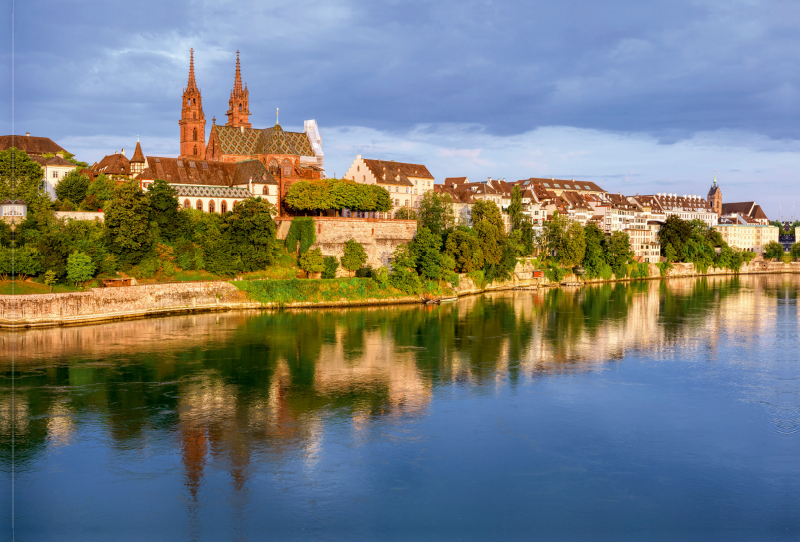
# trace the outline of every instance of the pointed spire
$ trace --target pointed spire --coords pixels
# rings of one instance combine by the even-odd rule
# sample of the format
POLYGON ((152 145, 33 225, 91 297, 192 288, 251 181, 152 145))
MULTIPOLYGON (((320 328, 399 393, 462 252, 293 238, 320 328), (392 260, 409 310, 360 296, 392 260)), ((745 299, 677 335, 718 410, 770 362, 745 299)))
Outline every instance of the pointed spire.
POLYGON ((189 77, 188 81, 187 90, 192 89, 197 89, 195 78, 194 70, 193 57, 193 47, 190 51, 190 64, 189 77))
POLYGON ((240 67, 239 52, 237 49, 237 53, 236 68, 235 77, 234 92, 242 92, 242 85, 240 67))
POLYGON ((276 108, 276 126, 279 125, 279 108, 276 108))
POLYGON ((717 186, 716 173, 716 168, 714 171, 714 178, 713 185, 716 186, 717 186))
POLYGON ((144 163, 145 159, 138 137, 137 138, 137 142, 133 156, 130 161, 134 163, 144 163))

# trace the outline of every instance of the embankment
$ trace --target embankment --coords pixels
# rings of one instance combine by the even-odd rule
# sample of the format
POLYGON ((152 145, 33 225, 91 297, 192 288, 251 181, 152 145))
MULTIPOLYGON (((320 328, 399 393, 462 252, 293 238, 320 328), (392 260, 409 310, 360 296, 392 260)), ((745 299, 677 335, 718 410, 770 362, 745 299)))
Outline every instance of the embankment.
MULTIPOLYGON (((424 300, 419 296, 405 296, 377 289, 366 279, 356 279, 348 281, 300 281, 295 293, 287 291, 283 297, 276 296, 267 285, 256 282, 243 284, 220 281, 177 283, 135 286, 120 288, 96 288, 85 292, 8 296, 0 296, 0 328, 76 325, 104 321, 197 312, 223 311, 243 309, 340 307, 419 303, 424 300)), ((533 267, 528 263, 520 263, 510 280, 488 284, 477 284, 468 276, 462 274, 457 292, 459 296, 491 291, 566 285, 580 285, 618 281, 613 277, 608 282, 601 279, 587 280, 568 274, 560 284, 554 284, 544 277, 535 277, 533 267)), ((743 265, 739 274, 757 274, 800 273, 800 262, 788 263, 756 261, 743 265)), ((665 278, 679 278, 705 276, 735 275, 731 270, 711 268, 700 274, 692 264, 673 264, 665 278)), ((649 279, 662 279, 659 268, 653 264, 649 264, 649 279)))

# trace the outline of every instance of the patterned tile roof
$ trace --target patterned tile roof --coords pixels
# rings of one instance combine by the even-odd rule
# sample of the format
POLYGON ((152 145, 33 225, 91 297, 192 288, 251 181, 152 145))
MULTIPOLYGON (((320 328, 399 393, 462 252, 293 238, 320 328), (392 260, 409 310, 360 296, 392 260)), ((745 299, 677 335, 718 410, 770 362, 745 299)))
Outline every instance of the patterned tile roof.
POLYGON ((244 188, 217 186, 176 185, 172 185, 176 190, 178 197, 207 197, 236 198, 245 199, 250 197, 251 195, 248 189, 244 188))
POLYGON ((261 129, 215 125, 213 129, 219 142, 222 154, 246 155, 273 154, 283 154, 301 156, 316 157, 306 133, 286 132, 278 125, 271 128, 261 129))

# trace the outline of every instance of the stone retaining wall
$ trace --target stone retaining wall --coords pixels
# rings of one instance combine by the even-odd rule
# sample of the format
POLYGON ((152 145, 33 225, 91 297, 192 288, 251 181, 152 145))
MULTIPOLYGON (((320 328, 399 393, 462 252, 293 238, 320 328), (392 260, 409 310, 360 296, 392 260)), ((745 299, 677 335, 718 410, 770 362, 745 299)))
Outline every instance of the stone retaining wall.
POLYGON ((228 282, 216 281, 211 282, 176 283, 112 288, 95 288, 86 292, 5 296, 0 296, 0 326, 33 325, 59 325, 100 320, 116 319, 183 312, 218 310, 227 310, 234 308, 261 307, 258 303, 249 302, 246 294, 228 282))
MULTIPOLYGON (((320 248, 323 255, 339 257, 343 255, 344 243, 350 239, 354 239, 363 245, 368 257, 367 264, 374 267, 387 266, 392 253, 398 245, 405 244, 412 240, 416 232, 417 222, 412 220, 324 217, 313 217, 316 225, 316 244, 311 248, 320 248)), ((278 227, 277 235, 278 239, 285 239, 288 233, 292 218, 277 218, 276 223, 278 227)))

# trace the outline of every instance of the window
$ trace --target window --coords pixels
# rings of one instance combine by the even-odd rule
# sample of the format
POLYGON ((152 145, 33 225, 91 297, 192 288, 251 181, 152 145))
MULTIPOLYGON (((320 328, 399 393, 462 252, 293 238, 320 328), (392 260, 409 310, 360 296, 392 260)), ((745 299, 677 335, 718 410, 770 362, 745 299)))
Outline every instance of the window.
POLYGON ((191 204, 189 200, 187 198, 184 202, 184 209, 188 209, 187 210, 191 208, 191 204))
POLYGON ((240 102, 239 106, 239 110, 241 113, 242 109, 242 105, 240 102))
POLYGON ((198 199, 196 202, 196 209, 200 211, 204 210, 203 209, 203 205, 202 200, 198 199))
POLYGON ((399 206, 400 202, 399 203, 399 199, 395 199, 394 201, 394 205, 397 206, 399 206))
POLYGON ((292 165, 290 160, 286 159, 284 159, 282 163, 282 175, 285 177, 291 177, 292 173, 292 165))
POLYGON ((212 200, 210 201, 209 202, 208 209, 211 213, 215 212, 215 204, 213 200, 212 200))
POLYGON ((365 174, 364 176, 363 174, 362 177, 363 182, 365 182, 366 178, 365 174))
POLYGON ((193 141, 197 141, 197 130, 195 127, 193 130, 193 141))
POLYGON ((193 112, 193 119, 195 119, 196 121, 197 116, 196 112, 193 112))
POLYGON ((192 101, 190 97, 188 100, 187 98, 187 105, 191 105, 192 101))
POLYGON ((220 207, 221 213, 226 213, 227 211, 227 202, 223 200, 221 203, 220 207))
POLYGON ((361 171, 360 170, 360 166, 357 166, 357 172, 361 171))
POLYGON ((52 171, 52 177, 54 178, 58 178, 58 174, 56 170, 52 171))
POLYGON ((197 149, 197 145, 194 145, 193 151, 193 155, 197 155, 198 153, 197 149))
POLYGON ((415 187, 414 192, 414 194, 417 194, 417 190, 415 187))
POLYGON ((190 168, 195 168, 196 170, 196 166, 195 161, 191 161, 191 159, 188 163, 190 168))
POLYGON ((207 170, 208 170, 208 164, 205 162, 201 162, 202 169, 207 170))
POLYGON ((407 198, 405 201, 405 207, 408 207, 409 205, 409 201, 407 198))

